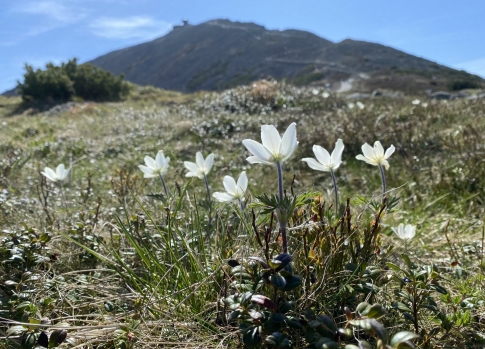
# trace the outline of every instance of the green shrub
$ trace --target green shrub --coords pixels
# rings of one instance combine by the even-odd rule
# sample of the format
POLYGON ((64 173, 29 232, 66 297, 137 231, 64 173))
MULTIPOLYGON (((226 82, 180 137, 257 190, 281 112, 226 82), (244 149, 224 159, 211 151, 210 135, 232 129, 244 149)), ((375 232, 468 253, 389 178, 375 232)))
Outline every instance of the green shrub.
POLYGON ((464 89, 471 89, 480 88, 481 86, 478 82, 471 80, 453 80, 448 83, 448 89, 452 91, 456 91, 464 89))
POLYGON ((18 83, 18 91, 21 95, 24 102, 28 103, 35 102, 61 103, 72 100, 75 96, 84 100, 99 101, 116 101, 121 99, 129 93, 129 86, 124 80, 124 75, 115 76, 111 73, 89 64, 78 65, 76 59, 72 59, 60 66, 56 66, 52 63, 48 63, 45 70, 38 69, 34 70, 32 66, 25 64, 24 83, 18 83))

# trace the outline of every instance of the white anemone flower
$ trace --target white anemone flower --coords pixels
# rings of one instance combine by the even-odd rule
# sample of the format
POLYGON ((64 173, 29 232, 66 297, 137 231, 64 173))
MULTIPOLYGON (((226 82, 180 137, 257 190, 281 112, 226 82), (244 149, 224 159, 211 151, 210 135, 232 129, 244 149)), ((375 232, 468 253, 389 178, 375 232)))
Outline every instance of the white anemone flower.
POLYGON ((205 160, 201 152, 196 152, 196 163, 187 161, 184 161, 184 165, 189 172, 186 173, 186 177, 197 177, 203 179, 210 171, 213 165, 214 154, 210 154, 205 160))
POLYGON ((401 222, 397 228, 392 227, 392 229, 400 239, 405 240, 410 240, 415 236, 416 232, 416 226, 410 225, 412 224, 407 224, 406 226, 402 223, 401 222))
POLYGON ((362 150, 363 154, 356 155, 356 159, 364 161, 369 164, 376 166, 382 165, 387 169, 389 169, 389 162, 386 160, 395 152, 395 148, 392 144, 384 153, 384 149, 379 141, 376 141, 373 147, 366 143, 362 146, 362 150))
POLYGON ((70 170, 70 168, 66 169, 65 168, 64 164, 59 164, 56 169, 55 171, 49 167, 45 167, 43 172, 42 170, 41 174, 43 175, 48 179, 53 182, 61 182, 66 179, 69 174, 70 170))
POLYGON ((313 145, 313 151, 315 155, 316 159, 312 158, 303 158, 302 161, 305 161, 312 169, 325 172, 329 172, 334 171, 339 168, 342 162, 341 159, 344 146, 342 139, 338 139, 333 150, 331 156, 326 149, 318 145, 313 145))
POLYGON ((291 157, 296 149, 298 144, 296 137, 296 123, 291 123, 282 138, 274 125, 265 125, 261 126, 261 136, 262 144, 250 139, 243 140, 243 145, 254 155, 247 158, 247 161, 252 164, 258 163, 267 164, 283 163, 291 157))
POLYGON ((245 193, 247 189, 248 183, 248 179, 245 171, 242 171, 238 178, 237 183, 233 177, 229 176, 225 176, 223 180, 223 184, 227 192, 217 192, 213 193, 213 197, 220 202, 230 202, 236 200, 244 201, 245 197, 245 193))
POLYGON ((144 173, 143 178, 153 178, 157 177, 162 176, 167 173, 168 168, 170 160, 170 157, 164 157, 163 151, 159 151, 156 156, 155 159, 149 156, 145 156, 144 160, 146 165, 138 165, 139 169, 144 173))

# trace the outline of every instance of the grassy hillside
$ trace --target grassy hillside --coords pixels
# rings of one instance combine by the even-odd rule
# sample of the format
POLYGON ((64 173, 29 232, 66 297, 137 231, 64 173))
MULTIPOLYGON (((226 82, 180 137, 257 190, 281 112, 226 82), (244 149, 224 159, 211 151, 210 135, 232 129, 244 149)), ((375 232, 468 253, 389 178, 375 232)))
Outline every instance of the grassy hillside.
POLYGON ((302 329, 266 326, 257 334, 267 341, 270 333, 281 331, 297 347, 304 347, 322 334, 306 309, 327 315, 336 327, 354 328, 349 337, 340 337, 342 346, 365 339, 376 348, 380 335, 371 335, 345 317, 344 306, 349 308, 354 320, 373 318, 355 311, 361 301, 382 305, 386 316, 378 319, 390 336, 400 331, 416 332, 421 337, 413 341, 423 348, 482 347, 485 342, 484 250, 483 217, 485 206, 485 99, 439 101, 375 98, 353 103, 315 89, 263 82, 218 93, 185 94, 141 87, 122 103, 71 103, 40 114, 28 110, 15 115, 20 99, 0 97, 0 222, 2 229, 0 280, 0 337, 11 336, 0 348, 16 347, 20 336, 50 334, 57 328, 69 329, 64 345, 102 348, 207 347, 236 347, 249 342, 247 333, 241 336, 238 326, 257 326, 259 317, 248 318, 241 300, 239 318, 229 319, 231 309, 227 299, 248 291, 264 295, 279 305, 277 311, 267 305, 245 305, 265 317, 280 312, 282 302, 292 303, 284 322, 299 321, 302 329), (300 197, 301 205, 293 211, 287 223, 293 274, 301 275, 301 287, 291 291, 272 289, 274 283, 256 277, 264 268, 250 255, 266 261, 282 253, 275 216, 265 213, 260 194, 277 194, 277 176, 273 166, 251 165, 245 160, 250 154, 241 143, 245 138, 260 141, 261 124, 274 124, 282 134, 291 122, 296 122, 299 145, 294 156, 282 166, 287 197, 300 197), (184 161, 194 161, 196 151, 215 154, 214 166, 207 176, 211 192, 224 191, 222 177, 247 172, 249 183, 246 208, 208 201, 203 179, 185 177, 184 161), (330 174, 311 170, 301 159, 313 156, 312 145, 319 144, 331 152, 338 137, 344 141, 343 163, 335 173, 342 205, 336 216, 330 174), (381 205, 379 169, 355 159, 365 142, 372 144, 379 139, 386 149, 392 144, 397 150, 388 160, 386 206, 381 205), (170 194, 165 198, 159 178, 143 179, 139 166, 146 154, 153 158, 160 149, 170 158, 170 167, 164 178, 170 194), (55 168, 60 162, 73 169, 62 185, 48 181, 39 173, 47 166, 55 168), (416 225, 418 234, 406 243, 391 231, 400 223, 416 225))

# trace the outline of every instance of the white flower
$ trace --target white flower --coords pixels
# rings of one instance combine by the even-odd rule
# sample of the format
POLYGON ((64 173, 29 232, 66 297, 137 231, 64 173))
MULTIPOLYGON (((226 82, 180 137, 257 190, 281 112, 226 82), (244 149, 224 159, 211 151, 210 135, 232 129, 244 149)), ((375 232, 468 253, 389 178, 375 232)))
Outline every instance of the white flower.
POLYGON ((365 108, 365 106, 362 102, 358 101, 356 102, 357 108, 358 106, 360 110, 361 108, 361 110, 365 108))
POLYGON ((298 144, 296 137, 296 122, 289 125, 282 138, 279 134, 276 128, 272 125, 265 125, 261 126, 261 134, 262 144, 250 139, 243 140, 243 144, 254 156, 247 157, 247 161, 252 164, 258 163, 271 164, 288 160, 293 154, 298 144))
POLYGON ((184 166, 190 171, 186 175, 186 177, 197 177, 203 179, 205 175, 209 173, 213 165, 214 154, 210 154, 205 160, 201 152, 196 152, 196 163, 185 161, 184 166))
POLYGON ((414 105, 418 105, 422 102, 418 99, 416 99, 412 101, 412 104, 414 105))
POLYGON ((373 149, 369 144, 365 143, 362 147, 363 156, 360 154, 356 156, 356 159, 364 161, 370 164, 375 166, 382 165, 387 169, 389 168, 389 164, 387 160, 395 151, 395 146, 391 145, 384 154, 384 149, 379 141, 375 141, 373 149))
POLYGON ((229 176, 225 176, 223 180, 223 184, 226 190, 226 193, 218 192, 214 192, 213 196, 217 201, 222 202, 228 202, 236 200, 241 200, 242 202, 245 198, 245 193, 247 189, 248 184, 248 180, 245 170, 238 176, 237 184, 233 177, 229 176))
POLYGON ((144 173, 144 178, 151 178, 158 177, 159 175, 163 176, 167 172, 170 160, 170 157, 164 157, 163 151, 159 151, 154 159, 149 156, 145 156, 144 160, 146 165, 147 166, 141 165, 138 166, 140 170, 144 173))
POLYGON ((400 223, 398 227, 396 228, 393 227, 392 229, 400 239, 405 240, 410 240, 415 236, 416 232, 416 226, 410 225, 412 224, 407 224, 405 227, 403 223, 400 223))
POLYGON ((70 171, 70 168, 66 170, 64 164, 59 164, 56 169, 56 171, 48 167, 45 167, 41 174, 45 176, 45 177, 53 182, 62 181, 67 178, 68 175, 70 171))
POLYGON ((335 145, 335 149, 333 151, 331 156, 326 149, 318 145, 313 145, 313 151, 315 155, 316 159, 312 158, 303 158, 302 161, 305 161, 312 169, 320 171, 328 172, 336 170, 340 166, 341 162, 341 158, 344 147, 343 141, 339 138, 335 145))

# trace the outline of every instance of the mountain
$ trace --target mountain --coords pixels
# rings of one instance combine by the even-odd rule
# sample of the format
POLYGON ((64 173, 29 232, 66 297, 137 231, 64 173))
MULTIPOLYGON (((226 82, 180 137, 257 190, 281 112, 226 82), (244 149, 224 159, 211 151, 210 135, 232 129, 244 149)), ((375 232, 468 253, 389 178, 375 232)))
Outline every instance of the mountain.
POLYGON ((111 52, 88 62, 116 74, 124 74, 127 80, 140 85, 151 85, 161 88, 186 92, 201 90, 218 90, 249 83, 260 78, 271 77, 278 79, 286 78, 290 82, 299 85, 313 84, 345 89, 345 82, 354 89, 396 89, 409 91, 431 89, 445 89, 453 82, 469 81, 483 83, 480 77, 452 69, 434 62, 408 54, 390 47, 374 43, 349 39, 335 43, 308 32, 297 30, 268 30, 264 27, 253 23, 244 23, 218 19, 209 21, 198 25, 191 25, 185 22, 183 26, 175 26, 173 30, 166 35, 153 41, 111 52))

